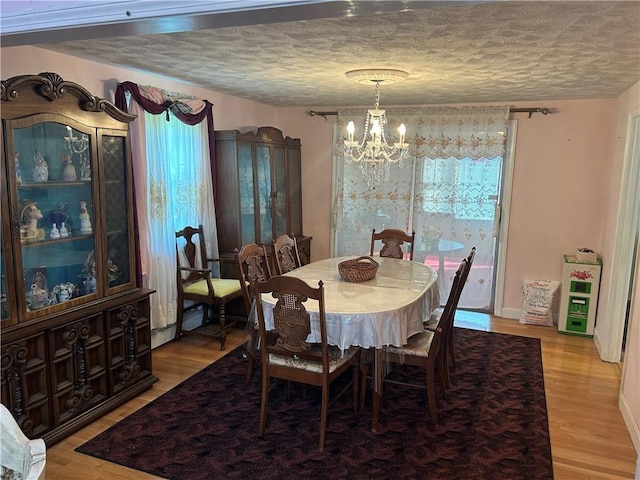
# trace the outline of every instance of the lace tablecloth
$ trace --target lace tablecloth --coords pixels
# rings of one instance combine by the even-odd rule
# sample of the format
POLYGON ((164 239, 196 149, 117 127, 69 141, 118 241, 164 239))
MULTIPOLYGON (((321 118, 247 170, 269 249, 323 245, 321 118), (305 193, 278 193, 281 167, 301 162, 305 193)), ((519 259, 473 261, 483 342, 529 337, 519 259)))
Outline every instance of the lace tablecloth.
MULTIPOLYGON (((386 345, 403 346, 410 336, 423 331, 423 320, 427 320, 432 310, 441 304, 437 282, 437 272, 432 268, 414 261, 375 257, 379 265, 376 277, 366 282, 352 283, 341 280, 338 270, 338 263, 354 257, 338 257, 310 263, 286 274, 300 278, 315 288, 321 279, 324 285, 328 343, 345 350, 351 346, 371 347, 380 348, 386 345)), ((309 301, 304 304, 312 318, 312 332, 308 338, 309 342, 320 342, 317 302, 309 301)), ((267 329, 273 328, 272 310, 276 300, 269 295, 263 294, 262 299, 267 329)))

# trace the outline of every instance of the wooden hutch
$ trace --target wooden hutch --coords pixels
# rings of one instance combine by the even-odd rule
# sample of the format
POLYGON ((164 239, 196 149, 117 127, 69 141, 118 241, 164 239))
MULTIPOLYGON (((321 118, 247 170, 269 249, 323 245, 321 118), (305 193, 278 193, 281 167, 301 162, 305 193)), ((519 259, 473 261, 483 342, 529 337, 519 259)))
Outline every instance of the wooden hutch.
POLYGON ((1 129, 2 153, 0 169, 1 208, 0 257, 1 279, 1 401, 10 411, 28 438, 42 438, 51 445, 150 387, 157 379, 152 373, 149 295, 154 292, 137 285, 137 262, 134 235, 131 152, 128 125, 135 117, 119 110, 112 103, 92 95, 80 85, 64 80, 54 72, 14 77, 1 82, 1 129))
POLYGON ((282 234, 292 234, 296 237, 302 265, 309 263, 311 237, 303 236, 302 225, 301 147, 299 139, 285 138, 279 129, 272 127, 259 127, 256 132, 241 133, 237 130, 215 131, 216 157, 216 213, 220 255, 224 257, 232 257, 235 249, 240 249, 243 244, 250 243, 265 244, 271 256, 273 241, 282 234))

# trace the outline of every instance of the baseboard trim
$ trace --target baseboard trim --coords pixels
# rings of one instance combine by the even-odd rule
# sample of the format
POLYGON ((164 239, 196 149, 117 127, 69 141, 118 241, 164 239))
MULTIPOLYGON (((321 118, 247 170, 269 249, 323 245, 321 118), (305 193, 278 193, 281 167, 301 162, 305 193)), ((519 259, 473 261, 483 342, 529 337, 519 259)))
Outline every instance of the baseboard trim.
POLYGON ((507 308, 502 308, 501 315, 499 315, 503 318, 514 319, 519 320, 521 316, 521 309, 507 308))
POLYGON ((623 394, 621 393, 619 397, 619 407, 628 430, 637 453, 640 458, 640 427, 634 419, 631 409, 627 403, 623 394))

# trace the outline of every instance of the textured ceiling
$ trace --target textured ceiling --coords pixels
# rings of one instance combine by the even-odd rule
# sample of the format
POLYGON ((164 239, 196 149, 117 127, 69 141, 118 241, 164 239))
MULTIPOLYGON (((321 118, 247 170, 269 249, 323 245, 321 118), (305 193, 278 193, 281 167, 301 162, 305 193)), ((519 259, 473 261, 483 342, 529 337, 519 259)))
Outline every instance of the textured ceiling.
MULTIPOLYGON (((375 89, 346 79, 345 71, 361 68, 395 68, 409 71, 409 78, 403 82, 381 87, 381 105, 443 104, 616 97, 640 79, 640 2, 594 1, 518 1, 442 6, 381 14, 262 24, 175 33, 79 40, 38 46, 72 55, 167 76, 216 91, 276 106, 349 106, 373 104, 375 89)), ((256 23, 261 20, 256 10, 256 23)))

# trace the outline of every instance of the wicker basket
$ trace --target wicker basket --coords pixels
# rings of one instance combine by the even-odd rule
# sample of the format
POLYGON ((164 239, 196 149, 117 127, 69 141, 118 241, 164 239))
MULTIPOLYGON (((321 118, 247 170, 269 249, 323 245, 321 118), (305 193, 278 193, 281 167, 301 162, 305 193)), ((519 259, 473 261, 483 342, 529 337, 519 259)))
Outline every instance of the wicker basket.
POLYGON ((357 258, 344 261, 338 264, 338 269, 341 277, 344 281, 351 282, 364 282, 373 279, 377 272, 379 264, 369 256, 362 256, 357 258))

